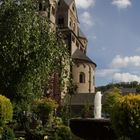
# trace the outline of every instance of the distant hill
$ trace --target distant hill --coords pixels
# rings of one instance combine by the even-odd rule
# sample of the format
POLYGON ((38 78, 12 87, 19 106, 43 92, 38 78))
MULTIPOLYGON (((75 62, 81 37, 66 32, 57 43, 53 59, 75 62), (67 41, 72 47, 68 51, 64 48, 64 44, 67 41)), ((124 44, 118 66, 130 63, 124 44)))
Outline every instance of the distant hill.
POLYGON ((140 83, 136 81, 132 81, 134 82, 127 82, 113 83, 108 84, 108 85, 96 87, 96 91, 100 91, 104 92, 113 87, 122 88, 135 88, 137 93, 140 93, 140 83))

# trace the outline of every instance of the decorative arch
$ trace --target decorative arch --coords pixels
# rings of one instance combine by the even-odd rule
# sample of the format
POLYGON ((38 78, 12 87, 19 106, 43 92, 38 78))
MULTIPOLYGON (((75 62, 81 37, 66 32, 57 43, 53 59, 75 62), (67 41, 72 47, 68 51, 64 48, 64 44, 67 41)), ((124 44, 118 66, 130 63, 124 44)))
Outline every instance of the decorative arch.
POLYGON ((86 79, 85 74, 84 72, 80 72, 79 77, 79 82, 81 83, 85 83, 85 77, 86 79))

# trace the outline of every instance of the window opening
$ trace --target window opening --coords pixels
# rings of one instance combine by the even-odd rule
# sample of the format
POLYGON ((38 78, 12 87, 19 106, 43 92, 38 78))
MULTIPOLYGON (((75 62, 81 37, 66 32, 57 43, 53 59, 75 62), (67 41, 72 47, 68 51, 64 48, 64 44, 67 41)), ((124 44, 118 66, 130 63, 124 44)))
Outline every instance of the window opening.
POLYGON ((81 72, 79 76, 79 82, 81 83, 85 83, 85 73, 81 72))

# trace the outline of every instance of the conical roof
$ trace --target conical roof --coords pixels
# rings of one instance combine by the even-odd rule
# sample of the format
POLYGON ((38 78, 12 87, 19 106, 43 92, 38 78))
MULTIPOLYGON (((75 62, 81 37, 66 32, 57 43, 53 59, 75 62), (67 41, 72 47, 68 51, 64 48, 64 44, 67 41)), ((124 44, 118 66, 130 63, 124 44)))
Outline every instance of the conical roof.
POLYGON ((72 58, 73 59, 75 59, 84 61, 94 64, 96 67, 96 63, 95 63, 85 54, 80 50, 78 49, 73 53, 72 58))

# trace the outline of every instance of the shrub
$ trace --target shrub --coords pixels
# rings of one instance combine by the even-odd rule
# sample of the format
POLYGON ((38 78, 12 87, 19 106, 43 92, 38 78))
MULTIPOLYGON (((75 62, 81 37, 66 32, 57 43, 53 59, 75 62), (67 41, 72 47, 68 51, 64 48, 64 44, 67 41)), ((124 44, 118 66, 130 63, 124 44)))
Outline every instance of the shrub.
POLYGON ((25 140, 25 138, 21 137, 17 138, 14 139, 16 140, 25 140))
POLYGON ((5 127, 2 135, 2 140, 14 140, 15 139, 15 135, 13 130, 10 128, 6 127, 6 129, 5 127))
POLYGON ((25 138, 26 136, 26 140, 44 140, 44 137, 45 133, 42 127, 39 131, 39 129, 34 130, 30 130, 27 132, 25 138))
POLYGON ((45 125, 49 118, 49 115, 56 109, 58 105, 57 105, 56 101, 49 98, 45 98, 41 99, 37 101, 34 102, 33 110, 35 114, 36 113, 39 118, 42 122, 43 125, 45 125))
POLYGON ((87 103, 84 107, 81 112, 81 116, 84 118, 90 118, 94 116, 93 107, 93 106, 87 103))
POLYGON ((114 87, 112 88, 106 92, 105 97, 105 103, 103 105, 103 112, 106 114, 110 115, 112 111, 113 106, 118 100, 121 96, 120 94, 120 90, 118 88, 114 87))
POLYGON ((12 120, 13 114, 13 108, 11 103, 9 99, 4 96, 0 95, 0 126, 2 126, 12 120))
POLYGON ((130 138, 122 136, 123 137, 121 137, 116 140, 132 140, 130 138))
POLYGON ((119 99, 117 103, 114 105, 113 110, 111 116, 112 123, 114 130, 119 137, 126 136, 124 137, 129 137, 131 139, 135 140, 139 140, 140 138, 140 95, 134 95, 130 94, 130 95, 125 96, 119 99))
POLYGON ((60 125, 60 126, 56 128, 56 130, 53 140, 72 140, 70 128, 64 125, 60 125))

